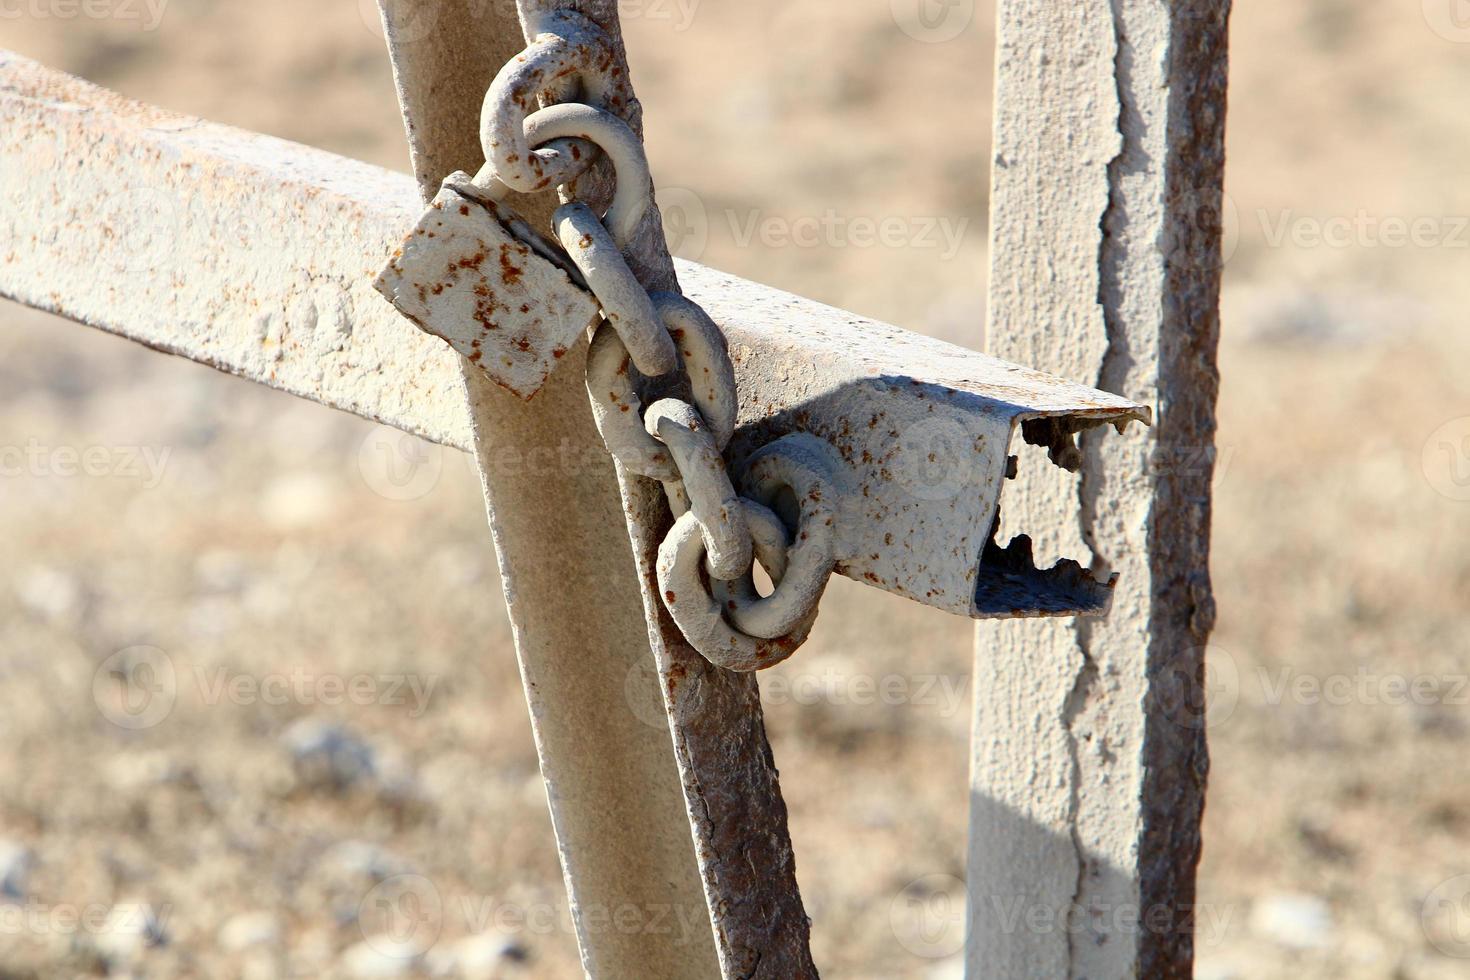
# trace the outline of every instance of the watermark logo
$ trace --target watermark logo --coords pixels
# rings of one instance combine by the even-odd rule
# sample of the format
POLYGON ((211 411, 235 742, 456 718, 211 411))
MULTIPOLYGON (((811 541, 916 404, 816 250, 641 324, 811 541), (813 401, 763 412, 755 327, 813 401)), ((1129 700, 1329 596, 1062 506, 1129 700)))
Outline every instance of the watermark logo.
POLYGON ((440 893, 432 881, 421 875, 401 874, 387 878, 372 888, 364 897, 358 908, 358 924, 368 945, 383 956, 394 959, 412 960, 428 952, 437 942, 443 927, 444 909, 440 893))
POLYGON ((1377 673, 1364 666, 1351 673, 1341 672, 1324 675, 1301 673, 1289 665, 1269 672, 1262 668, 1258 678, 1264 704, 1274 708, 1286 703, 1309 707, 1346 708, 1358 707, 1377 708, 1381 707, 1398 708, 1464 707, 1470 704, 1470 674, 1425 674, 1377 673))
POLYGON ((1444 39, 1456 43, 1470 43, 1470 0, 1422 0, 1423 14, 1426 22, 1434 33, 1444 39))
POLYGON ((804 707, 823 705, 840 708, 891 708, 909 707, 922 708, 940 718, 953 718, 967 712, 970 692, 967 677, 946 674, 878 675, 862 672, 850 672, 831 667, 819 671, 789 669, 773 672, 761 680, 761 699, 764 706, 794 705, 804 707))
POLYGON ((170 269, 176 260, 176 250, 183 226, 183 209, 176 194, 156 188, 132 188, 102 195, 95 224, 103 239, 101 244, 115 272, 138 275, 170 269))
POLYGON ((617 5, 620 19, 624 21, 637 19, 652 22, 663 22, 668 24, 674 33, 684 33, 692 27, 702 0, 619 0, 617 5))
POLYGON ((0 445, 0 478, 30 477, 43 479, 110 478, 139 481, 145 490, 155 489, 163 482, 172 452, 170 447, 130 446, 50 446, 32 438, 24 445, 0 445))
POLYGON ((624 682, 625 701, 636 718, 645 725, 656 730, 668 730, 668 720, 661 693, 661 677, 654 662, 649 656, 639 656, 629 669, 624 682))
POLYGON ((771 250, 790 249, 859 249, 916 250, 937 252, 940 262, 954 261, 962 248, 970 226, 970 218, 961 216, 889 214, 885 215, 846 214, 830 207, 819 214, 774 214, 758 208, 728 208, 712 214, 699 194, 684 187, 659 189, 656 198, 671 251, 680 258, 698 262, 715 236, 741 250, 759 247, 771 250))
POLYGON ((207 674, 197 668, 193 673, 193 681, 203 703, 210 707, 225 703, 238 706, 266 705, 271 706, 294 705, 304 706, 403 707, 408 709, 408 717, 417 720, 427 711, 440 679, 437 675, 403 674, 316 674, 301 669, 257 675, 233 672, 223 666, 207 674))
POLYGON ((363 440, 358 453, 358 470, 367 486, 375 493, 390 501, 403 502, 421 499, 431 493, 438 485, 444 468, 443 449, 420 438, 385 425, 378 425, 363 440))
POLYGON ((968 928, 966 887, 964 882, 952 875, 943 873, 924 876, 908 884, 892 901, 889 912, 890 927, 903 948, 916 956, 928 959, 940 959, 954 956, 964 948, 968 928))
POLYGON ((94 703, 107 720, 121 728, 134 731, 150 729, 164 721, 171 713, 176 702, 178 690, 177 677, 173 662, 164 651, 152 646, 138 646, 122 650, 105 659, 94 674, 92 689, 94 703))
POLYGON ((1154 903, 1149 905, 1095 901, 1073 901, 1057 904, 1041 903, 1025 897, 992 894, 979 897, 974 914, 981 930, 1009 935, 1064 935, 1098 944, 1122 937, 1148 936, 1177 938, 1191 935, 1198 947, 1218 947, 1227 939, 1238 910, 1235 905, 1154 903))
POLYGON ((888 464, 898 484, 915 498, 927 501, 940 501, 953 499, 966 489, 970 482, 977 458, 974 441, 959 423, 951 419, 932 417, 902 429, 897 439, 896 451, 891 454, 888 464))
POLYGON ((757 243, 768 249, 872 249, 937 251, 939 260, 947 263, 957 257, 970 224, 969 217, 910 215, 847 215, 829 207, 824 213, 792 216, 769 214, 759 208, 743 212, 729 208, 724 213, 730 236, 736 246, 745 249, 757 243))
POLYGON ((0 20, 16 20, 20 19, 68 21, 80 19, 99 21, 105 20, 137 24, 143 32, 156 31, 163 21, 169 0, 0 0, 0 20))
MULTIPOLYGON (((438 22, 440 3, 420 3, 410 5, 399 4, 394 6, 400 18, 392 27, 391 33, 396 44, 413 44, 429 38, 438 22)), ((366 29, 379 39, 385 39, 388 34, 384 28, 384 14, 379 5, 379 0, 358 0, 359 16, 366 29)))
POLYGON ((0 936, 51 935, 75 937, 86 936, 96 940, 112 937, 138 937, 146 946, 157 946, 165 942, 168 934, 167 926, 173 911, 172 905, 156 906, 144 903, 126 903, 115 905, 100 903, 52 903, 27 902, 0 902, 0 936))
POLYGON ((1151 673, 1147 698, 1151 709, 1180 729, 1195 732, 1227 723, 1239 704, 1241 687, 1239 667, 1235 659, 1228 651, 1215 647, 1206 648, 1194 647, 1177 652, 1151 673))
POLYGON ((1422 466, 1425 477, 1434 490, 1448 499, 1460 502, 1470 501, 1470 417, 1462 417, 1446 423, 1434 432, 1425 444, 1422 456, 1422 466))
POLYGON ((662 187, 656 193, 656 201, 661 217, 670 252, 677 257, 691 261, 700 261, 709 245, 710 228, 708 212, 701 197, 693 191, 683 187, 662 187))
POLYGON ((585 935, 644 935, 668 937, 676 947, 684 947, 708 927, 708 910, 702 905, 581 903, 577 909, 575 926, 566 906, 545 902, 517 902, 486 894, 450 894, 446 899, 432 881, 420 874, 395 874, 372 887, 358 905, 357 923, 367 945, 385 958, 407 966, 429 953, 439 942, 449 921, 474 936, 573 935, 579 927, 585 935))
POLYGON ((942 43, 956 39, 970 27, 975 17, 975 0, 890 0, 893 19, 903 32, 915 40, 925 43, 942 43))
POLYGON ((1153 449, 1149 456, 1149 468, 1151 473, 1160 478, 1185 481, 1195 481, 1207 475, 1212 476, 1211 485, 1218 487, 1223 482, 1235 459, 1236 449, 1232 446, 1160 446, 1153 449))
POLYGON ((1218 237, 1220 250, 1217 267, 1222 268, 1233 258, 1239 246, 1241 235, 1241 224, 1239 208, 1231 195, 1217 190, 1197 190, 1185 194, 1179 204, 1181 216, 1192 240, 1197 234, 1207 238, 1218 237))
POLYGON ((1444 956, 1456 959, 1470 959, 1470 873, 1449 879, 1440 884, 1427 895, 1421 910, 1421 923, 1426 939, 1444 956))
POLYGON ((1257 217, 1267 248, 1277 249, 1289 246, 1306 250, 1321 248, 1337 250, 1398 250, 1410 248, 1424 250, 1470 250, 1470 216, 1447 214, 1383 215, 1360 208, 1352 213, 1326 216, 1302 215, 1289 208, 1273 212, 1265 208, 1257 210, 1257 217))

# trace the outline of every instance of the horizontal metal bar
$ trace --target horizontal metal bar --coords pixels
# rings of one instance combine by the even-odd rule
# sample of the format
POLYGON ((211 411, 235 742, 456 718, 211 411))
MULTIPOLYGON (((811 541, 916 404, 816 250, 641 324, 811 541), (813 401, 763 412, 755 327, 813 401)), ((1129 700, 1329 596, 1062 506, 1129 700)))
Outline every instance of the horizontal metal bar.
POLYGON ((372 278, 422 210, 411 178, 310 148, 167 112, 126 99, 8 52, 0 52, 0 286, 0 295, 462 449, 472 445, 461 377, 452 351, 410 327, 371 287, 372 278))
MULTIPOLYGON (((0 291, 3 295, 460 448, 472 446, 458 363, 450 349, 412 328, 371 288, 372 279, 422 213, 413 179, 288 142, 176 115, 135 103, 11 54, 0 54, 0 177, 3 183, 0 291)), ((1024 541, 1003 550, 992 538, 1015 435, 1051 448, 1053 460, 1072 466, 1076 430, 1148 417, 1148 410, 1121 399, 695 265, 683 262, 678 271, 687 294, 706 308, 729 336, 742 396, 741 430, 732 446, 732 463, 786 431, 805 430, 824 437, 849 465, 851 484, 840 505, 839 572, 952 613, 977 617, 1095 613, 1105 610, 1110 590, 1072 563, 1034 570, 1024 541)))

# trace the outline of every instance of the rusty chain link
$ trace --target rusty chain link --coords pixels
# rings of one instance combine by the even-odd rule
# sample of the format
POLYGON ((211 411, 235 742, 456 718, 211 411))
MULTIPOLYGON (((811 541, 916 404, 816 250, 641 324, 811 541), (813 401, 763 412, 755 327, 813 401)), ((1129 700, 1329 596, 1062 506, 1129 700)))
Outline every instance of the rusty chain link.
POLYGON ((577 11, 557 10, 539 16, 528 48, 502 68, 487 93, 481 118, 481 137, 486 163, 474 181, 494 198, 558 188, 564 202, 554 215, 555 234, 602 308, 589 348, 586 381, 596 424, 608 450, 625 472, 661 481, 677 521, 658 551, 657 575, 664 604, 690 644, 713 663, 731 670, 751 671, 773 666, 791 655, 806 640, 834 565, 835 471, 824 443, 809 434, 781 437, 752 455, 737 493, 723 456, 735 430, 739 399, 733 365, 723 332, 699 305, 675 292, 654 292, 632 271, 627 250, 653 203, 651 174, 641 139, 618 114, 631 98, 625 74, 607 71, 615 63, 613 38, 577 11), (577 194, 576 181, 601 158, 609 161, 616 180, 612 201, 602 216, 577 194), (644 408, 638 380, 665 379, 682 370, 692 399, 662 398, 644 408), (776 586, 771 596, 761 597, 752 576, 758 560, 776 586))

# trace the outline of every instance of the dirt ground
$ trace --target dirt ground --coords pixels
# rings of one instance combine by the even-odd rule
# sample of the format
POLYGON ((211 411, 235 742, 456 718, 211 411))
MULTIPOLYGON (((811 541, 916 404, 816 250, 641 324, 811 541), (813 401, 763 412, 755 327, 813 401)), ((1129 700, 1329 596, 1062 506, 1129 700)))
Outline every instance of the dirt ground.
MULTIPOLYGON (((27 461, 0 480, 0 977, 358 977, 395 975, 364 927, 382 882, 413 874, 432 883, 437 942, 414 968, 420 975, 572 977, 579 973, 478 486, 461 454, 406 443, 372 425, 54 319, 0 306, 0 448, 27 461), (129 704, 110 680, 118 670, 157 677, 167 714, 129 704), (400 449, 415 453, 408 480, 388 462, 400 449)), ((1463 311, 1470 296, 1469 25, 1452 0, 1241 0, 1233 29, 1230 210, 1214 569, 1221 621, 1211 653, 1212 776, 1200 901, 1200 977, 1429 980, 1470 976, 1470 799, 1466 786, 1470 569, 1470 344, 1463 311)), ((627 27, 656 176, 688 224, 681 254, 968 346, 983 346, 992 29, 987 1, 950 41, 929 44, 895 0, 628 3, 627 27), (857 219, 908 219, 904 247, 863 246, 851 232, 857 219), (782 238, 801 224, 837 229, 810 245, 782 238)), ((819 963, 830 977, 958 978, 954 943, 917 942, 894 909, 911 882, 964 875, 970 625, 839 580, 809 650, 763 682, 819 963), (906 696, 870 704, 852 677, 898 677, 906 696)), ((165 0, 90 5, 98 19, 56 0, 0 4, 0 44, 140 98, 401 169, 407 160, 380 36, 358 0, 165 0)))

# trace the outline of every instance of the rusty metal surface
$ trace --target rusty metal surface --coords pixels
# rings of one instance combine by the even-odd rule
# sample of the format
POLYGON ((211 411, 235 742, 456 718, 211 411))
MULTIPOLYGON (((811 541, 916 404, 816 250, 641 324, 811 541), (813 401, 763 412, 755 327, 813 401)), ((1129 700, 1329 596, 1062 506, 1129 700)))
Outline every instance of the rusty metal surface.
POLYGON ((468 449, 470 436, 457 367, 438 342, 409 329, 371 288, 371 277, 421 211, 408 178, 324 152, 139 104, 6 51, 0 51, 0 295, 451 445, 468 449))
POLYGON ((1109 582, 1096 582, 1074 561, 1046 569, 1031 568, 1024 538, 994 543, 992 537, 1012 457, 1022 441, 1046 436, 1069 447, 1076 432, 1099 426, 1149 420, 1149 410, 1117 397, 768 288, 752 293, 741 280, 699 267, 680 264, 689 290, 726 329, 743 395, 739 429, 732 444, 731 465, 738 470, 752 452, 778 436, 803 430, 824 438, 850 467, 854 489, 838 500, 836 557, 840 574, 950 612, 975 618, 1101 614, 1109 606, 1109 582))
MULTIPOLYGON (((597 446, 581 385, 552 382, 532 406, 460 370, 460 359, 410 328, 370 289, 371 274, 422 211, 412 180, 316 151, 143 107, 7 54, 0 54, 0 172, 3 182, 0 294, 451 444, 478 447, 483 458, 504 447, 597 446), (475 438, 465 416, 461 383, 469 385, 475 438), (84 265, 95 272, 87 279, 55 272, 84 265)), ((585 725, 597 719, 620 762, 563 779, 582 799, 559 798, 554 765, 546 772, 563 846, 573 837, 566 806, 599 809, 568 878, 594 882, 601 833, 646 801, 682 789, 725 974, 813 975, 782 804, 753 681, 712 667, 689 648, 657 598, 656 547, 672 522, 654 481, 624 478, 624 507, 636 548, 594 545, 595 561, 560 538, 547 542, 544 513, 518 502, 538 493, 586 509, 581 545, 616 512, 609 470, 592 467, 555 485, 486 470, 486 485, 507 580, 519 644, 542 647, 543 661, 523 660, 543 761, 585 751, 585 725), (589 646, 616 646, 613 664, 632 667, 651 633, 673 730, 678 781, 658 782, 669 733, 641 744, 628 724, 630 684, 611 692, 596 687, 627 678, 585 672, 589 646), (650 629, 634 614, 578 623, 572 609, 534 608, 545 591, 585 577, 590 591, 579 599, 610 610, 637 607, 636 590, 615 587, 638 568, 650 629), (549 547, 531 564, 507 557, 539 536, 549 547), (590 712, 557 730, 561 705, 581 703, 590 712), (581 677, 554 667, 575 652, 581 677), (628 784, 628 771, 654 774, 647 785, 628 784)), ((1011 548, 1004 558, 988 538, 1011 447, 1028 421, 1062 420, 1032 437, 1057 444, 1075 428, 1145 416, 1137 406, 702 268, 680 265, 685 288, 727 329, 746 399, 734 445, 743 454, 788 431, 805 430, 820 436, 864 478, 842 504, 842 573, 957 613, 1049 612, 1023 607, 1044 589, 1088 591, 1069 570, 1049 586, 1015 582, 1032 574, 1011 548), (985 586, 986 553, 1002 577, 985 586)), ((475 110, 435 115, 424 108, 437 71, 465 73, 463 52, 437 69, 401 57, 396 64, 405 97, 420 183, 432 190, 445 172, 477 163, 449 138, 475 110)), ((658 867, 668 852, 657 845, 603 879, 677 880, 658 867)), ((669 842, 668 810, 658 805, 643 839, 669 842)), ((563 374, 578 382, 584 350, 577 348, 563 374)), ((648 966, 649 951, 628 946, 618 954, 648 966)), ((667 259, 653 254, 639 264, 657 268, 667 259)))
MULTIPOLYGON (((0 199, 0 294, 465 449, 471 444, 455 358, 436 341, 410 330, 370 287, 371 276, 421 214, 412 180, 305 147, 155 110, 9 54, 0 54, 0 170, 6 191, 0 199), (56 268, 89 267, 87 278, 56 276, 56 268)), ((986 551, 1019 546, 989 540, 1010 457, 1021 438, 1072 440, 1072 429, 1148 416, 1127 401, 691 264, 679 263, 682 285, 726 331, 744 400, 733 446, 735 465, 776 436, 803 429, 825 438, 855 471, 857 493, 844 497, 839 516, 839 573, 960 615, 1048 615, 1104 607, 1106 596, 1070 567, 1036 575, 1012 561, 986 562, 986 551), (1039 436, 1030 420, 1062 420, 1039 436)))
MULTIPOLYGON (((777 772, 765 732, 759 690, 754 677, 716 668, 689 645, 664 606, 656 570, 658 547, 670 531, 672 516, 660 483, 620 470, 619 481, 634 560, 638 568, 650 644, 665 702, 694 847, 712 926, 720 973, 725 977, 801 980, 818 976, 810 951, 810 926, 795 877, 795 861, 777 772)), ((618 100, 606 103, 641 140, 641 108, 633 93, 614 0, 517 0, 528 36, 547 14, 570 9, 598 25, 611 41, 612 64, 605 70, 610 77, 626 80, 618 100)), ((646 208, 635 231, 618 239, 634 279, 648 292, 677 293, 681 291, 656 209, 646 208)), ((576 194, 585 201, 615 200, 606 166, 578 182, 576 194)))
POLYGON ((597 316, 597 301, 573 282, 568 270, 545 257, 552 246, 523 240, 510 226, 515 217, 504 212, 462 173, 449 177, 420 221, 376 281, 377 290, 421 329, 442 339, 498 383, 525 399, 540 391, 550 373, 597 316))
MULTIPOLYGON (((498 385, 468 361, 461 361, 481 474, 539 758, 584 969, 589 977, 703 978, 720 976, 712 931, 696 930, 683 942, 668 934, 607 929, 608 913, 619 908, 674 908, 684 921, 695 922, 706 905, 685 809, 682 777, 673 757, 635 568, 623 523, 615 473, 601 448, 582 387, 586 344, 576 344, 530 403, 498 385), (578 465, 548 473, 496 465, 508 453, 544 452, 550 446, 578 465)), ((420 190, 429 200, 445 175, 458 169, 473 173, 481 162, 478 126, 481 103, 492 76, 523 46, 520 24, 510 4, 491 5, 488 23, 468 17, 471 0, 384 0, 382 6, 393 68, 420 190), (422 36, 415 29, 427 12, 461 28, 422 36)), ((511 202, 537 227, 547 228, 556 199, 545 194, 511 202)))

